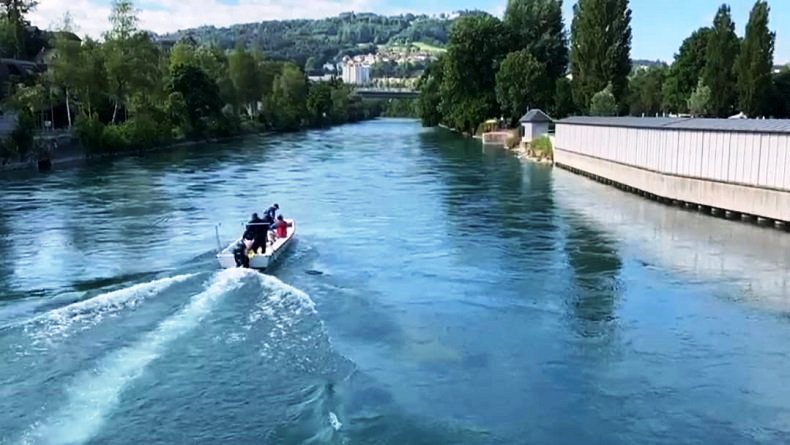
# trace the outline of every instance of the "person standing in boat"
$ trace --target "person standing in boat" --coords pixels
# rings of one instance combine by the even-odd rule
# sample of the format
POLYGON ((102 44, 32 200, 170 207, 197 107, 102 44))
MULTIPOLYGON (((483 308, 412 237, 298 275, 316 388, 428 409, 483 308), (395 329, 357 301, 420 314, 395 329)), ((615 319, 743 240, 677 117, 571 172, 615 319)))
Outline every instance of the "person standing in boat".
POLYGON ((265 253, 267 236, 270 229, 270 224, 259 217, 257 213, 254 213, 250 221, 247 225, 247 229, 245 233, 245 239, 249 239, 248 235, 251 235, 253 241, 251 246, 251 250, 256 253, 258 253, 258 248, 263 248, 261 253, 265 253))
POLYGON ((269 222, 271 223, 275 223, 277 215, 277 211, 279 210, 279 205, 276 203, 270 207, 266 210, 264 219, 269 222))

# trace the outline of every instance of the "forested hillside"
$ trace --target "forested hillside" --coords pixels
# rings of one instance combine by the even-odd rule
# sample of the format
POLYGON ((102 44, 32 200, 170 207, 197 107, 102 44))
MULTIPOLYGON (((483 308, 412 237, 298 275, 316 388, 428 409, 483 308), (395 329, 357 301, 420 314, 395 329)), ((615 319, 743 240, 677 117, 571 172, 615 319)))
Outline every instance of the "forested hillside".
MULTIPOLYGON (((337 60, 344 55, 353 55, 375 52, 376 46, 408 42, 420 42, 443 47, 448 39, 449 29, 454 20, 445 15, 438 16, 416 15, 384 16, 371 13, 346 13, 339 16, 316 20, 286 20, 234 25, 226 28, 217 28, 212 26, 180 31, 162 38, 179 39, 189 37, 202 44, 212 44, 224 49, 232 49, 239 43, 247 47, 261 49, 269 58, 291 60, 302 66, 312 57, 311 65, 319 66, 337 60)), ((460 16, 474 14, 478 12, 463 12, 460 16)))

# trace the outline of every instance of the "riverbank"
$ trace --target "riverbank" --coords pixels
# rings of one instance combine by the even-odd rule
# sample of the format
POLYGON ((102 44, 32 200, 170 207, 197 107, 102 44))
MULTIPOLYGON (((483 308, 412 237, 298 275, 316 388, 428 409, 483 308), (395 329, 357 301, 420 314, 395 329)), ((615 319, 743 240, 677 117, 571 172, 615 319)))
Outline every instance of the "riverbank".
POLYGON ((194 139, 189 139, 142 149, 126 150, 118 152, 96 153, 90 153, 74 136, 69 144, 58 149, 64 156, 50 156, 48 168, 40 168, 39 160, 31 158, 24 161, 9 162, 0 166, 0 175, 7 173, 29 170, 42 172, 55 169, 59 167, 66 168, 82 165, 95 161, 120 158, 131 156, 137 156, 172 149, 236 140, 254 136, 264 136, 302 132, 324 128, 329 128, 361 122, 380 119, 380 115, 372 118, 354 122, 347 122, 339 124, 313 128, 306 128, 294 131, 276 131, 272 130, 250 131, 243 131, 238 134, 222 137, 194 139))

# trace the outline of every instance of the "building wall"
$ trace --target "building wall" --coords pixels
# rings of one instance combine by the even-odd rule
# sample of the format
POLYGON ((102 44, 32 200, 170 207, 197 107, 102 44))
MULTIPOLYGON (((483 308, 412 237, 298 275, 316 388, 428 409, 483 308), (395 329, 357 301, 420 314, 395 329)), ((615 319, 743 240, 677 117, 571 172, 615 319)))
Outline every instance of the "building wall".
POLYGON ((533 140, 548 134, 549 128, 549 123, 522 123, 524 135, 522 139, 525 142, 529 142, 533 140))
POLYGON ((363 85, 370 82, 370 71, 369 67, 358 63, 350 63, 343 65, 342 74, 343 83, 358 85, 363 85))
POLYGON ((790 191, 790 135, 786 134, 728 132, 630 128, 560 124, 556 128, 556 146, 560 149, 665 174, 744 185, 790 191))
POLYGON ((790 135, 761 133, 747 133, 628 128, 562 124, 556 125, 555 161, 558 165, 569 167, 635 188, 661 197, 790 222, 790 154, 790 135))

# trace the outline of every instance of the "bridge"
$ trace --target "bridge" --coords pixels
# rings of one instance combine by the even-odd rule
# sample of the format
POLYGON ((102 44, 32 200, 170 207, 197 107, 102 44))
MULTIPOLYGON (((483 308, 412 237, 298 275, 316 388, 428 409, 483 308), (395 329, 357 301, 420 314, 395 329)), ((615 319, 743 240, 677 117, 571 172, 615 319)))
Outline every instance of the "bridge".
POLYGON ((381 88, 366 87, 355 89, 356 94, 363 98, 382 99, 412 99, 418 97, 419 91, 407 88, 381 88))

